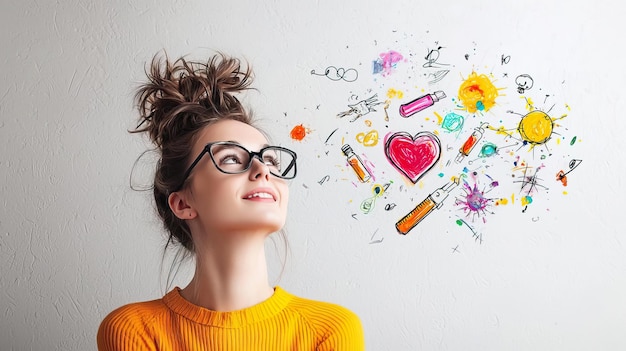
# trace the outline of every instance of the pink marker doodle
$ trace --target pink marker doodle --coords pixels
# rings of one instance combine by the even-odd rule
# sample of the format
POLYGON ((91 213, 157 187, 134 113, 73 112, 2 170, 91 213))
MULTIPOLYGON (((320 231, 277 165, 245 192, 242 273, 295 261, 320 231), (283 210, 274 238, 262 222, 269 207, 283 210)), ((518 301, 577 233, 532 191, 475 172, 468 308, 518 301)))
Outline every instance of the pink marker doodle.
POLYGON ((399 112, 401 116, 406 118, 431 106, 436 102, 446 97, 446 94, 442 91, 436 91, 432 94, 427 94, 417 98, 405 104, 402 104, 399 109, 399 112))

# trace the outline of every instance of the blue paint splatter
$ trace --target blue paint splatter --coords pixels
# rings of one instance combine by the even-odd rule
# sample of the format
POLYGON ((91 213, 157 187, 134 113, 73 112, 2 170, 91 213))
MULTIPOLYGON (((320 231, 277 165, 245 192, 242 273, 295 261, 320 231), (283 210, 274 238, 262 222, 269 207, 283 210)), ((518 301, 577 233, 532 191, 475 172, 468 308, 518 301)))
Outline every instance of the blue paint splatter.
POLYGON ((482 101, 477 101, 476 104, 476 109, 480 111, 482 111, 486 108, 485 107, 482 101))

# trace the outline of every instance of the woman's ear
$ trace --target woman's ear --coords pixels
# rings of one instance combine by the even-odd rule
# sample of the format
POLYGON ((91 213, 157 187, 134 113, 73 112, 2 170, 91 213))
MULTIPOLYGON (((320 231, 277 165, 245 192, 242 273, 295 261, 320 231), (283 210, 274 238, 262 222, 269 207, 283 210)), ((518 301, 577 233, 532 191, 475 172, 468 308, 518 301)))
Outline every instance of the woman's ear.
POLYGON ((183 220, 189 219, 193 219, 197 217, 197 212, 193 208, 188 202, 185 196, 187 194, 183 194, 182 191, 171 193, 168 197, 168 203, 170 208, 176 217, 183 220))

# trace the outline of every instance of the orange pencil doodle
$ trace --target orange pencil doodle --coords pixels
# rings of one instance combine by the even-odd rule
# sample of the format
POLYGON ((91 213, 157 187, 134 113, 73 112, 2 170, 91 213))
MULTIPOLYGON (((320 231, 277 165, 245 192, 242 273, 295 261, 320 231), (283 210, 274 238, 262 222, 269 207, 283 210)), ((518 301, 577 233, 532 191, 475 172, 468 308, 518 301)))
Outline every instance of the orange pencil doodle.
POLYGON ((439 208, 443 205, 443 201, 447 198, 450 192, 459 185, 461 179, 456 177, 453 181, 436 190, 420 203, 411 211, 396 223, 396 228, 399 234, 405 235, 425 218, 429 214, 435 209, 439 208))
POLYGON ((370 180, 371 176, 361 160, 354 152, 352 148, 351 148, 349 144, 344 144, 341 149, 347 158, 348 163, 355 172, 360 182, 366 182, 370 180))
POLYGON ((475 146, 481 139, 483 135, 485 129, 488 125, 488 123, 482 123, 480 126, 475 128, 474 131, 468 138, 463 145, 459 150, 459 153, 455 159, 455 163, 459 163, 467 156, 468 156, 475 146))

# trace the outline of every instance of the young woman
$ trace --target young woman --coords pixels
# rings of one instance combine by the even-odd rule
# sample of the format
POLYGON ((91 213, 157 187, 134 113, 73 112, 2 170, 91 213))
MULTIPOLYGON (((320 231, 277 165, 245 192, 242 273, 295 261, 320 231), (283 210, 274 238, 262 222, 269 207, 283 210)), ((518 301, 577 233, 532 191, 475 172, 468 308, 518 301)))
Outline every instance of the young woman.
POLYGON ((286 181, 296 176, 296 154, 286 148, 268 145, 268 140, 261 131, 253 126, 250 115, 233 95, 249 87, 251 80, 250 68, 242 69, 239 60, 216 54, 207 63, 191 62, 181 58, 173 62, 154 57, 147 81, 138 91, 136 97, 140 112, 140 124, 134 132, 147 132, 160 152, 154 182, 154 196, 159 214, 169 235, 168 243, 180 245, 195 258, 195 275, 184 289, 176 287, 160 299, 130 304, 116 309, 102 321, 96 339, 100 350, 364 350, 363 329, 357 316, 341 306, 296 297, 279 287, 272 288, 269 284, 263 241, 271 234, 280 230, 285 223, 289 191, 286 181))

